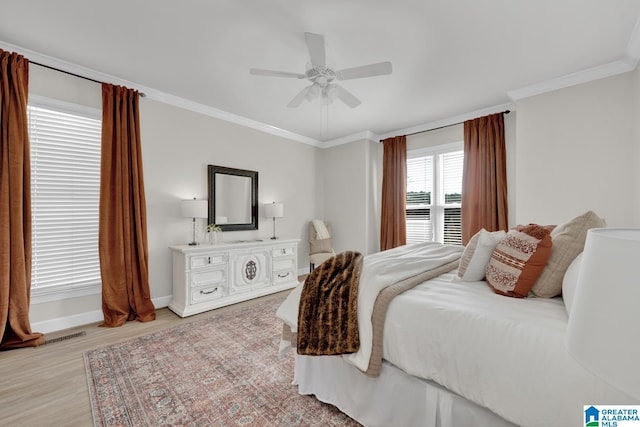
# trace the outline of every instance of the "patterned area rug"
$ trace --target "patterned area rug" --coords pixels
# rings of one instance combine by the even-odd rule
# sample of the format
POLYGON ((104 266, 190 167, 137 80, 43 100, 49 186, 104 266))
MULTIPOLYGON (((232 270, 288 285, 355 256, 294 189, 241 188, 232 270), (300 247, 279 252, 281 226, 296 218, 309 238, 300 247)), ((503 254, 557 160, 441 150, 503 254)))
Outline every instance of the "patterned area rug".
POLYGON ((95 426, 313 426, 356 426, 360 425, 331 406, 320 402, 313 397, 298 395, 296 386, 291 385, 293 374, 293 356, 277 357, 281 324, 274 314, 283 298, 277 298, 246 307, 228 311, 166 330, 86 352, 84 356, 93 415, 95 426))

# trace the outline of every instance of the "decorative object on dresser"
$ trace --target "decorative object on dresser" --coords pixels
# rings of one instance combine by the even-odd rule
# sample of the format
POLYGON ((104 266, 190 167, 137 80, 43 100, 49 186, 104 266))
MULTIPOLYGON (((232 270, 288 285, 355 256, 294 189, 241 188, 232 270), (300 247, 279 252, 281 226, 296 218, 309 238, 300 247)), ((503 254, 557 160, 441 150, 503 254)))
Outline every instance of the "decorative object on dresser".
POLYGON ((183 200, 181 204, 181 210, 183 217, 192 218, 192 241, 188 244, 191 246, 199 245, 196 238, 196 224, 197 218, 207 218, 207 213, 208 207, 207 200, 197 200, 195 197, 191 200, 183 200))
POLYGON ((209 310, 292 288, 298 285, 297 276, 297 255, 299 239, 282 239, 275 241, 241 241, 194 247, 186 245, 172 246, 173 258, 173 298, 168 307, 179 316, 184 317, 209 310))
POLYGON ((209 224, 207 227, 207 239, 209 244, 215 244, 220 243, 220 242, 222 231, 221 227, 215 224, 209 224))
POLYGON ((274 202, 272 203, 264 205, 265 211, 265 217, 273 219, 273 236, 271 237, 272 241, 277 239, 275 232, 275 222, 276 218, 283 218, 283 204, 274 202))
POLYGON ((221 231, 258 230, 258 172, 254 171, 211 165, 208 165, 208 179, 209 207, 208 224, 215 224, 221 227, 221 231))
POLYGON ((640 359, 640 342, 637 338, 640 324, 640 312, 637 305, 640 300, 640 287, 638 286, 637 265, 640 258, 640 229, 606 228, 595 228, 588 231, 571 306, 567 330, 566 341, 569 353, 586 369, 635 399, 640 399, 640 372, 637 368, 637 364, 640 359))

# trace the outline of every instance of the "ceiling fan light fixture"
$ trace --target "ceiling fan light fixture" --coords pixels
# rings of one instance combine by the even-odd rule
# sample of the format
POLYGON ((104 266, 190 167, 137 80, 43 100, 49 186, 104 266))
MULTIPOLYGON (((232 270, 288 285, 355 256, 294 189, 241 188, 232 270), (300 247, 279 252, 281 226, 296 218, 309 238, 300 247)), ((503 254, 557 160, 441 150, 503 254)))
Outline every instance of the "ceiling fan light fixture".
POLYGON ((316 83, 315 83, 308 87, 308 89, 304 97, 306 101, 310 102, 315 99, 319 96, 322 90, 320 86, 316 83))
POLYGON ((305 100, 310 102, 315 99, 321 97, 329 102, 337 98, 353 109, 361 104, 360 100, 343 87, 334 83, 334 80, 347 80, 391 74, 392 66, 390 62, 375 63, 336 71, 326 65, 326 54, 324 46, 324 38, 321 34, 305 33, 305 39, 309 51, 311 62, 307 64, 305 74, 250 68, 251 75, 295 78, 308 80, 311 84, 300 91, 286 106, 293 108, 298 107, 305 100))
POLYGON ((337 91, 335 85, 336 84, 329 84, 325 89, 323 94, 327 99, 328 102, 331 103, 337 98, 337 91))

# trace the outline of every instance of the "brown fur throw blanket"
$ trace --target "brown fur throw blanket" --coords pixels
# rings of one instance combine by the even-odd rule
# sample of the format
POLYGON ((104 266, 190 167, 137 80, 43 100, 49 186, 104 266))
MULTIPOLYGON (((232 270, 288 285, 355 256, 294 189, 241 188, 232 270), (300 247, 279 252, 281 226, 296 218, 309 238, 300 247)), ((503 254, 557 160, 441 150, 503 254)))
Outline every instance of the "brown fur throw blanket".
POLYGON ((360 346, 358 330, 357 309, 358 287, 363 258, 362 254, 352 251, 347 251, 336 255, 324 262, 312 271, 304 283, 301 295, 298 313, 297 353, 303 355, 332 355, 356 352, 360 346))

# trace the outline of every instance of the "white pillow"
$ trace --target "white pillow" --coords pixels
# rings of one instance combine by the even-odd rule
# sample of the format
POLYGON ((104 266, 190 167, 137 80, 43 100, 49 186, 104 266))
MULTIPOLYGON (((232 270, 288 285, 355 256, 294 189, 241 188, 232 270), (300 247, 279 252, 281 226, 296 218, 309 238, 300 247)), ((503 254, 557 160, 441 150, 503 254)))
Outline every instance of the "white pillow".
POLYGON ((582 253, 580 253, 572 262, 567 269, 564 275, 562 286, 562 294, 565 305, 566 310, 568 315, 570 316, 571 307, 573 303, 574 296, 578 281, 578 277, 582 260, 582 253))
POLYGON ((488 232, 487 230, 482 229, 472 237, 465 248, 462 255, 458 271, 458 275, 462 281, 480 281, 484 279, 486 267, 498 242, 502 240, 506 235, 505 231, 488 232))

